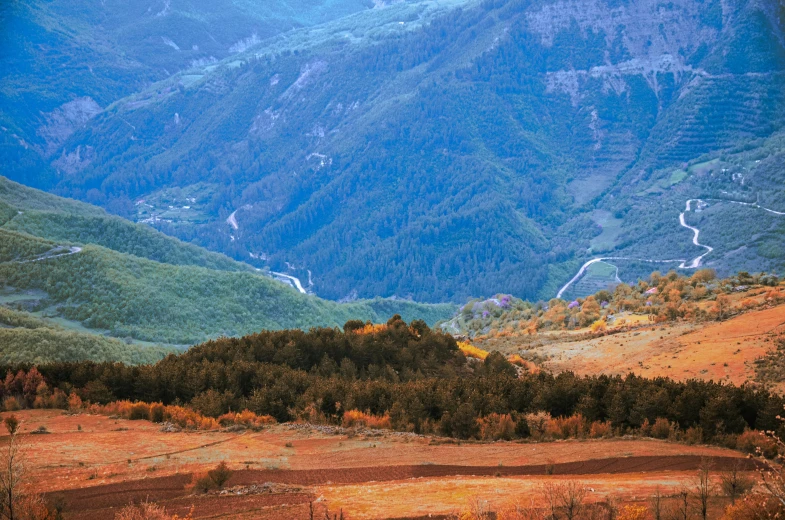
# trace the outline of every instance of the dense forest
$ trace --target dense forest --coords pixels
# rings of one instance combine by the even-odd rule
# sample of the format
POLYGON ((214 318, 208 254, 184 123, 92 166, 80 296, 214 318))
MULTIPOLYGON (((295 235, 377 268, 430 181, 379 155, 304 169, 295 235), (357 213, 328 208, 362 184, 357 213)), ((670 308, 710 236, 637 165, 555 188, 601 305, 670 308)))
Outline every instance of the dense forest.
MULTIPOLYGON (((340 424, 351 409, 370 417, 382 417, 394 429, 466 438, 481 437, 491 423, 503 428, 503 436, 533 436, 531 414, 543 413, 552 418, 571 418, 602 425, 607 431, 648 430, 657 425, 668 436, 680 431, 699 439, 728 444, 747 429, 779 430, 784 399, 759 389, 698 381, 679 383, 664 378, 646 379, 630 375, 626 377, 579 377, 567 372, 556 376, 545 373, 516 375, 516 368, 498 353, 492 353, 482 362, 463 357, 453 337, 433 330, 419 320, 408 324, 396 316, 384 326, 371 326, 358 321, 348 321, 343 329, 265 332, 241 338, 223 338, 200 345, 183 354, 170 356, 153 365, 131 366, 114 363, 48 363, 37 367, 49 389, 59 389, 62 395, 74 394, 82 400, 100 404, 123 399, 186 405, 212 418, 233 411, 246 410, 281 421, 303 420, 340 424)), ((13 382, 19 366, 8 366, 9 379, 13 382)))
MULTIPOLYGON (((311 269, 316 293, 327 298, 395 296, 423 301, 457 301, 504 291, 529 300, 551 296, 582 262, 592 239, 602 232, 592 211, 600 207, 617 215, 624 232, 608 249, 628 249, 639 255, 691 254, 688 229, 678 230, 678 213, 686 199, 740 187, 728 172, 709 175, 689 169, 673 178, 674 171, 739 145, 758 142, 783 127, 783 40, 777 14, 749 0, 726 6, 718 0, 659 3, 647 0, 593 3, 591 9, 566 8, 565 19, 547 4, 525 0, 491 1, 462 5, 422 1, 396 3, 257 42, 222 61, 199 62, 134 93, 116 85, 116 98, 102 88, 94 95, 105 109, 54 146, 56 153, 42 161, 61 173, 34 178, 10 142, 4 150, 17 161, 9 176, 100 205, 128 218, 141 218, 140 207, 161 217, 152 223, 166 232, 244 261, 265 257, 256 264, 278 271, 291 264, 302 279, 311 269), (192 187, 191 202, 175 205, 163 202, 165 191, 192 187), (225 222, 231 213, 239 224, 237 230, 225 222), (199 219, 182 216, 198 209, 199 219)), ((753 252, 733 269, 770 270, 779 266, 775 256, 753 252)), ((776 200, 771 182, 757 188, 765 199, 776 200)), ((716 257, 731 250, 732 240, 717 241, 716 257)), ((753 165, 742 164, 747 184, 754 182, 753 165)), ((49 105, 42 112, 53 118, 61 108, 49 105)), ((763 233, 762 250, 777 242, 763 233)), ((193 38, 176 30, 171 42, 193 38)), ((737 259, 722 259, 714 267, 725 268, 737 259)))

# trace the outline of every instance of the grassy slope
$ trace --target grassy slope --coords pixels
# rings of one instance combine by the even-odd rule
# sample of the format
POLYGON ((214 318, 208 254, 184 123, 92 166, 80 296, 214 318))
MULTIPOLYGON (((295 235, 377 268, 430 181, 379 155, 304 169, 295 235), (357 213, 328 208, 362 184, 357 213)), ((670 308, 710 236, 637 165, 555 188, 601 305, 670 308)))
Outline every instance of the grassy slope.
POLYGON ((288 286, 254 271, 251 267, 163 235, 142 225, 129 223, 86 205, 39 192, 0 178, 0 215, 6 215, 0 231, 0 277, 5 284, 19 290, 36 289, 45 291, 62 316, 96 329, 108 330, 115 336, 178 344, 197 342, 211 336, 245 334, 262 329, 307 328, 314 326, 340 326, 350 319, 384 321, 398 312, 407 320, 422 319, 432 323, 448 316, 453 310, 452 305, 423 305, 405 301, 380 299, 340 304, 301 294, 288 286), (80 253, 32 262, 23 262, 58 247, 75 243, 85 246, 80 253), (40 212, 29 209, 46 207, 58 211, 40 212))
POLYGON ((10 363, 44 363, 62 361, 79 361, 83 360, 102 361, 118 361, 131 364, 151 363, 161 359, 174 350, 158 347, 142 347, 125 343, 117 339, 99 335, 66 330, 47 320, 38 318, 26 312, 15 311, 0 305, 0 358, 10 363))

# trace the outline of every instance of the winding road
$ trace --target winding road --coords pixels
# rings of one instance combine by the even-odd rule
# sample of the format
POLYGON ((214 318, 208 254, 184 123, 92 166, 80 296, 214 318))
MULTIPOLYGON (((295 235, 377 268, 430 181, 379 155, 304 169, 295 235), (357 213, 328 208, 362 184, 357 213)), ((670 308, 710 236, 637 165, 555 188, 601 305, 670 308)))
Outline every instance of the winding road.
POLYGON ((291 281, 299 292, 303 294, 307 294, 306 290, 303 287, 299 279, 293 276, 278 272, 272 272, 271 270, 271 274, 277 276, 285 278, 291 281))
POLYGON ((55 254, 51 254, 55 251, 62 249, 62 247, 58 247, 51 250, 37 257, 30 259, 16 262, 21 264, 28 263, 36 262, 60 257, 69 256, 78 253, 82 251, 82 247, 74 246, 70 246, 67 252, 55 254))
MULTIPOLYGON (((714 250, 711 246, 699 243, 699 237, 700 231, 698 228, 688 225, 685 220, 685 214, 691 211, 692 203, 700 204, 704 202, 702 199, 690 199, 686 201, 685 210, 679 214, 679 222, 681 226, 692 231, 693 235, 692 241, 693 245, 706 249, 706 252, 690 260, 680 259, 658 260, 644 258, 626 257, 617 256, 613 257, 600 257, 592 259, 583 264, 576 275, 563 286, 556 294, 556 298, 561 298, 564 293, 578 280, 584 275, 590 265, 600 262, 604 262, 608 260, 629 260, 653 263, 670 263, 679 262, 679 268, 686 269, 695 269, 700 268, 703 258, 714 250)), ((719 202, 727 202, 757 208, 776 215, 783 216, 785 212, 776 211, 762 206, 757 203, 751 203, 718 199, 719 202)), ((617 267, 616 275, 616 279, 619 280, 617 267)))

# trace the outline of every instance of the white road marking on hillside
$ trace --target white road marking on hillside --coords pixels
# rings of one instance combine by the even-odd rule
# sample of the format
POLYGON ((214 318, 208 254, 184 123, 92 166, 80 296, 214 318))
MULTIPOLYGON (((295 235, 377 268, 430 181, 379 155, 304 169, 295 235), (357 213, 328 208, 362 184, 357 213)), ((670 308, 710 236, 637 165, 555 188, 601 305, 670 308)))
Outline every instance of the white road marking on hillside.
POLYGON ((237 210, 236 210, 230 214, 226 221, 234 230, 238 230, 239 226, 237 222, 236 217, 237 210))

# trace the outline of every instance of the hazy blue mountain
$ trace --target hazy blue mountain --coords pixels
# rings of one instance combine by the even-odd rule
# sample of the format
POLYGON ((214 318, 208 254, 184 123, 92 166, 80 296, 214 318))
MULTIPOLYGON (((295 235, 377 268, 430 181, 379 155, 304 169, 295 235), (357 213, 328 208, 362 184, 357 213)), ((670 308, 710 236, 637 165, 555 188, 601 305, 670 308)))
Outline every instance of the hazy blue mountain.
MULTIPOLYGON (((307 20, 288 19, 293 30, 276 34, 257 28, 227 30, 222 49, 256 31, 259 41, 233 54, 208 51, 218 62, 163 61, 168 52, 180 56, 161 36, 187 50, 190 39, 176 36, 179 24, 139 23, 118 4, 114 11, 125 26, 144 31, 159 50, 137 45, 139 38, 106 42, 105 48, 144 64, 120 74, 108 68, 93 106, 81 92, 62 93, 47 107, 13 105, 7 96, 1 109, 20 129, 15 134, 41 136, 36 146, 20 147, 9 136, 0 156, 12 178, 100 205, 125 217, 149 222, 165 232, 249 262, 312 279, 316 293, 326 298, 393 296, 438 302, 506 291, 527 298, 552 297, 584 261, 598 254, 646 259, 691 259, 705 252, 678 219, 689 198, 769 201, 767 208, 785 212, 778 181, 782 176, 780 131, 785 121, 785 8, 781 2, 700 0, 466 1, 437 2, 425 0, 364 7, 342 3, 341 12, 317 5, 307 20), (79 121, 50 140, 50 121, 79 121), (318 19, 329 10, 333 20, 318 19)), ((720 269, 782 269, 782 219, 757 207, 711 202, 684 215, 714 249, 702 264, 720 269), (727 225, 742 218, 748 226, 727 225)), ((53 88, 34 81, 44 73, 33 72, 13 80, 44 98, 53 88)), ((14 23, 43 26, 34 10, 19 10, 14 23)), ((652 270, 650 264, 619 264, 622 277, 652 270)), ((286 9, 271 9, 247 20, 285 19, 286 9)), ((206 27, 221 27, 221 15, 195 17, 206 27)), ((79 28, 103 26, 88 9, 79 28)), ((75 64, 93 61, 56 47, 75 64)), ((599 283, 613 281, 615 274, 593 272, 599 283)), ((195 13, 201 8, 183 3, 176 12, 195 13)), ((7 78, 4 91, 16 92, 7 78)))

